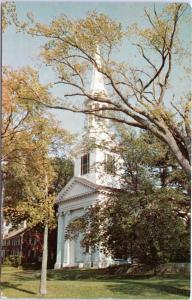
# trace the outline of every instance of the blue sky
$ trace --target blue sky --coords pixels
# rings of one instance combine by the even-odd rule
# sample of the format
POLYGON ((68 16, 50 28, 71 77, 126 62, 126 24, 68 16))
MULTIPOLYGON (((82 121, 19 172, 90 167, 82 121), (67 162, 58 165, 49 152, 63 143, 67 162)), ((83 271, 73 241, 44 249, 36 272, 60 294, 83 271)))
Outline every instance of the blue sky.
MULTIPOLYGON (((144 13, 144 8, 153 9, 153 3, 109 2, 58 2, 54 1, 50 2, 16 2, 18 17, 24 20, 26 17, 28 10, 32 12, 37 20, 43 23, 49 23, 53 18, 57 18, 61 14, 65 14, 75 19, 85 17, 88 11, 96 10, 94 11, 105 13, 113 19, 122 23, 125 27, 137 22, 141 27, 146 26, 146 22, 143 17, 144 13)), ((43 83, 49 82, 53 79, 54 81, 54 74, 51 70, 47 70, 42 64, 38 56, 40 49, 40 47, 43 43, 44 39, 40 38, 33 38, 22 33, 16 33, 14 26, 9 26, 8 30, 3 35, 3 64, 11 66, 14 68, 26 66, 33 66, 40 70, 40 78, 43 83)), ((84 115, 61 111, 53 111, 56 118, 62 122, 62 126, 69 129, 74 132, 79 132, 83 129, 84 115)), ((172 78, 172 82, 175 93, 179 95, 189 88, 190 82, 183 79, 184 74, 181 67, 179 65, 174 67, 174 73, 172 78)), ((132 62, 136 64, 140 63, 140 59, 131 44, 124 43, 118 54, 116 54, 116 58, 132 62)), ((182 43, 189 43, 191 36, 189 24, 184 23, 182 27, 181 34, 182 43)), ((160 3, 156 3, 157 10, 161 9, 166 4, 160 3)), ((56 93, 62 93, 62 89, 57 89, 56 93)))

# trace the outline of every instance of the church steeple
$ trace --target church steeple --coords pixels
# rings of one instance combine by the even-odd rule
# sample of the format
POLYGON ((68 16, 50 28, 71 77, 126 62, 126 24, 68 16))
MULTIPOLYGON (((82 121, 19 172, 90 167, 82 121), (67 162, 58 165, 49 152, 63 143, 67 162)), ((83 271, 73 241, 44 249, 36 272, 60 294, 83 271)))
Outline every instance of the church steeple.
POLYGON ((103 74, 99 71, 102 67, 99 46, 94 57, 96 64, 93 64, 92 77, 90 88, 89 97, 85 100, 84 107, 88 110, 94 112, 86 116, 86 120, 84 133, 82 134, 81 141, 75 148, 73 153, 74 155, 74 173, 76 177, 81 177, 95 183, 112 187, 117 187, 117 178, 113 171, 116 166, 116 154, 111 152, 114 147, 113 137, 114 135, 109 126, 109 120, 102 118, 106 112, 105 108, 108 106, 107 101, 109 99, 107 91, 105 87, 104 78, 103 74), (94 115, 95 112, 99 116, 94 115))
MULTIPOLYGON (((107 103, 105 103, 105 101, 108 97, 108 95, 107 91, 105 87, 104 78, 103 74, 99 71, 101 69, 102 65, 101 60, 101 56, 99 46, 97 46, 96 52, 94 56, 95 64, 93 64, 92 76, 91 80, 90 91, 90 98, 86 99, 85 102, 85 108, 90 111, 99 110, 95 113, 100 115, 104 114, 104 110, 100 109, 103 107, 107 107, 107 103)), ((90 115, 87 116, 85 126, 89 133, 93 131, 96 132, 100 132, 105 130, 107 128, 104 128, 108 122, 107 120, 90 114, 90 115)))
POLYGON ((96 63, 97 64, 93 66, 93 70, 91 83, 91 87, 90 92, 91 92, 91 96, 98 96, 98 94, 100 94, 104 96, 107 96, 107 92, 105 88, 103 74, 97 70, 99 69, 97 68, 101 68, 102 64, 101 63, 101 59, 99 46, 97 46, 96 52, 94 58, 96 63))

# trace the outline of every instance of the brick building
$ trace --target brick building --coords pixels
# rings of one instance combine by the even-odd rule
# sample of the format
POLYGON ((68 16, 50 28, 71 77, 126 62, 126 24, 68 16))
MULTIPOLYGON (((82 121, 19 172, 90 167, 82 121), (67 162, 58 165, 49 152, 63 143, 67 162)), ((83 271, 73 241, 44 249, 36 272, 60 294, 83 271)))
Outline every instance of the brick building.
MULTIPOLYGON (((30 229, 25 226, 16 230, 12 230, 5 234, 3 238, 2 253, 3 260, 8 256, 13 255, 17 255, 21 256, 22 265, 37 265, 37 266, 41 264, 43 245, 43 230, 40 228, 34 228, 30 229)), ((52 230, 49 234, 48 249, 48 267, 53 267, 55 259, 56 253, 56 230, 52 230)))

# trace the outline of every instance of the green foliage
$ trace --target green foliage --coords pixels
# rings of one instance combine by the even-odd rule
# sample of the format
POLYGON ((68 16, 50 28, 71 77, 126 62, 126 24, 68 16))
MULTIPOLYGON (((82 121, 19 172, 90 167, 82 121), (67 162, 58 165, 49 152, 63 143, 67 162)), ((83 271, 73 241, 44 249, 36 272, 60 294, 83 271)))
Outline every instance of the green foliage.
POLYGON ((123 125, 117 127, 116 143, 119 145, 112 150, 121 155, 124 161, 124 169, 125 171, 123 175, 124 185, 128 190, 137 191, 145 190, 151 187, 155 184, 164 187, 172 187, 187 192, 188 188, 188 180, 183 170, 179 166, 177 161, 167 145, 165 144, 152 134, 150 132, 142 131, 127 130, 123 125))
POLYGON ((72 161, 66 158, 60 157, 54 157, 54 160, 53 158, 52 163, 55 175, 56 175, 51 189, 55 194, 58 194, 61 190, 69 181, 73 176, 73 171, 74 167, 72 161))
POLYGON ((8 257, 7 255, 3 261, 3 264, 6 265, 14 267, 19 267, 21 264, 21 260, 22 260, 20 255, 9 255, 8 257))
MULTIPOLYGON (((92 246, 93 250, 97 246, 101 245, 105 253, 115 258, 127 259, 129 257, 139 259, 140 262, 155 266, 165 262, 179 260, 178 253, 185 253, 185 257, 180 256, 185 261, 189 261, 189 229, 186 228, 185 220, 179 216, 178 207, 178 203, 182 201, 183 195, 178 195, 178 193, 168 189, 157 189, 146 195, 141 193, 136 196, 130 194, 114 197, 102 204, 97 204, 88 210, 84 217, 76 220, 69 225, 67 233, 67 238, 75 238, 79 232, 86 232, 85 236, 82 241, 83 247, 92 246)), ((185 209, 185 204, 182 208, 185 209)))
POLYGON ((101 246, 104 252, 112 257, 126 259, 129 257, 139 259, 141 263, 146 263, 155 266, 161 263, 172 261, 189 261, 189 251, 190 203, 186 188, 187 179, 168 148, 152 135, 148 133, 142 133, 127 132, 123 126, 117 128, 119 133, 118 138, 118 145, 114 150, 124 158, 124 172, 122 176, 122 182, 124 190, 114 192, 107 200, 101 203, 98 202, 88 209, 84 216, 73 221, 67 228, 67 238, 76 238, 79 233, 84 233, 84 237, 81 242, 83 247, 91 246, 93 251, 96 247, 101 246))

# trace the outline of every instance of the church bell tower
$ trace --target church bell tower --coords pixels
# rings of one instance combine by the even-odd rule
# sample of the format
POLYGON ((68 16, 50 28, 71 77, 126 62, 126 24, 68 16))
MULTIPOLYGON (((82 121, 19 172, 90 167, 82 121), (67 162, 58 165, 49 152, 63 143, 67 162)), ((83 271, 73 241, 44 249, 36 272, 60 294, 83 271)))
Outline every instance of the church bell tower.
POLYGON ((74 156, 74 173, 75 177, 81 177, 96 184, 112 187, 119 187, 119 181, 117 180, 118 174, 118 156, 111 151, 114 146, 112 138, 114 134, 109 128, 109 120, 103 118, 106 112, 108 95, 104 82, 103 74, 99 70, 101 67, 101 61, 99 48, 97 46, 97 50, 95 56, 96 65, 93 66, 91 83, 90 94, 90 98, 86 99, 84 103, 84 108, 94 113, 86 115, 85 128, 80 144, 75 147, 74 156), (102 117, 95 116, 97 115, 102 117))

